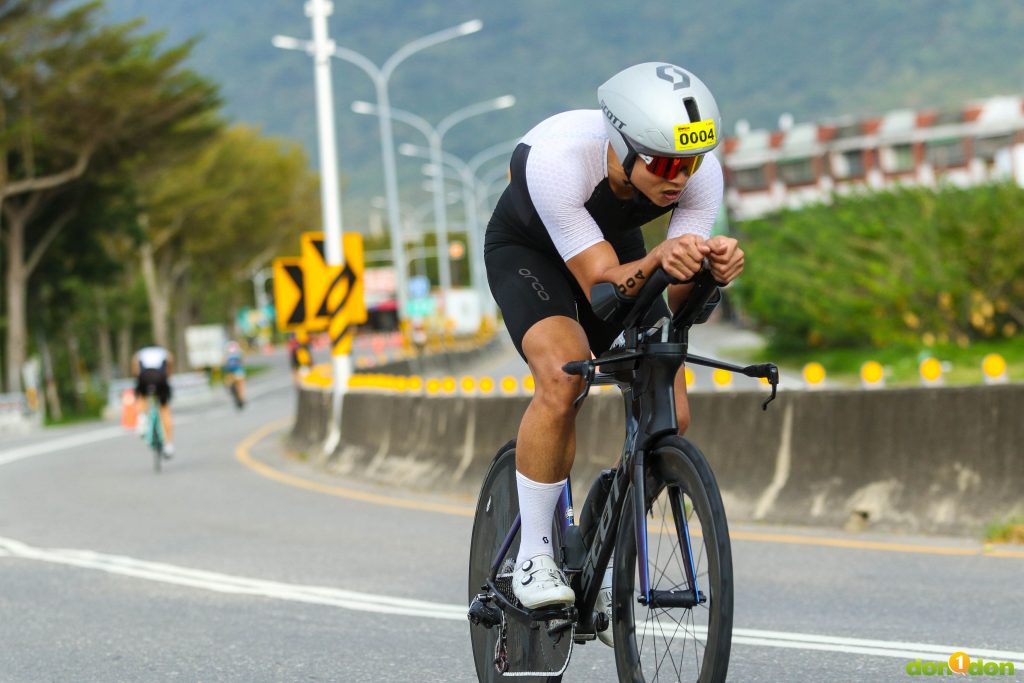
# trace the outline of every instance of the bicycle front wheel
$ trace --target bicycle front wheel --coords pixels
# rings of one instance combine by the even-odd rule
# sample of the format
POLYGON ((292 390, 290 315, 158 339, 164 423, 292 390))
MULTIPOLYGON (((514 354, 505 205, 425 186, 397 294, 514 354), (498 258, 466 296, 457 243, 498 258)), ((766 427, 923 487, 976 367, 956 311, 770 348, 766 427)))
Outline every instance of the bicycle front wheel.
POLYGON ((639 603, 640 589, 638 558, 636 519, 631 488, 619 526, 613 574, 613 621, 616 663, 620 681, 646 682, 661 681, 687 681, 716 682, 726 680, 731 646, 733 602, 732 558, 725 511, 711 468, 699 450, 680 436, 665 437, 645 458, 647 571, 654 604, 639 603))

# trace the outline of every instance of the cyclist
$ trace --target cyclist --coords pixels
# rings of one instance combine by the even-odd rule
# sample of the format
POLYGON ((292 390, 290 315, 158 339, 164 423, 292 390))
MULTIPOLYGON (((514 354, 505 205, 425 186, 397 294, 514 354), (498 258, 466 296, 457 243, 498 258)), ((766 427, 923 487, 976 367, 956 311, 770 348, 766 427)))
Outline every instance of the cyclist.
POLYGON ((169 379, 173 372, 174 363, 172 354, 162 347, 153 345, 145 347, 136 352, 132 359, 132 371, 136 378, 136 396, 141 402, 137 426, 139 433, 144 433, 146 416, 148 412, 148 396, 151 391, 159 402, 159 413, 165 437, 163 452, 168 458, 174 454, 173 437, 173 422, 169 404, 172 394, 169 379))
POLYGON ((246 373, 243 352, 240 344, 234 341, 229 341, 225 347, 225 361, 222 369, 225 383, 229 388, 233 386, 235 390, 237 404, 239 408, 243 407, 245 402, 246 373))
MULTIPOLYGON (((523 137, 510 158, 510 183, 498 202, 485 234, 485 258, 489 284, 516 348, 529 365, 537 388, 519 426, 516 456, 517 482, 522 524, 512 590, 527 609, 572 602, 575 594, 554 562, 550 540, 553 512, 575 455, 575 410, 572 402, 582 389, 582 378, 563 373, 563 364, 606 351, 623 329, 619 324, 603 322, 591 310, 587 296, 593 284, 611 281, 625 295, 634 295, 658 266, 682 281, 697 273, 706 257, 717 280, 727 284, 742 272, 744 256, 735 239, 724 236, 708 237, 723 200, 723 173, 712 153, 723 134, 719 111, 712 93, 695 74, 669 63, 644 63, 622 70, 597 89, 601 109, 566 111, 542 121, 523 137), (647 253, 640 226, 671 211, 666 239, 647 253)), ((675 380, 677 418, 682 433, 690 421, 682 367, 675 380)), ((610 575, 607 571, 597 607, 611 616, 610 575)), ((674 309, 684 301, 691 287, 677 284, 669 289, 669 303, 674 309)), ((612 645, 612 629, 599 633, 604 643, 612 645)), ((669 313, 662 304, 651 322, 669 313)))

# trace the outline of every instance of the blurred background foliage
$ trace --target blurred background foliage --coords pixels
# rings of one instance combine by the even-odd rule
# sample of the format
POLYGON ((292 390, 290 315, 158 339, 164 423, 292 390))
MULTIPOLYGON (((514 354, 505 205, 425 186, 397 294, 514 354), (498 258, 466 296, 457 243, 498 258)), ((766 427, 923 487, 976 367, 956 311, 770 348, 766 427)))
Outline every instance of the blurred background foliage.
POLYGON ((836 197, 832 203, 774 215, 736 225, 747 255, 747 269, 733 293, 745 315, 768 335, 778 350, 813 349, 906 347, 921 348, 951 344, 965 347, 975 341, 1013 338, 1024 324, 1024 189, 1009 183, 964 189, 944 186, 938 190, 908 188, 897 191, 836 197))

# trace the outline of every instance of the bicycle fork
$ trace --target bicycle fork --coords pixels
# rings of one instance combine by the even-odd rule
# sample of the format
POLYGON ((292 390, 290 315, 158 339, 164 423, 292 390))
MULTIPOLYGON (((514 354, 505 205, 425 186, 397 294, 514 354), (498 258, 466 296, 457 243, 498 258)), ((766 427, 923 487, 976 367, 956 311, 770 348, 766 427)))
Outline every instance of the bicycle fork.
POLYGON ((646 522, 646 495, 644 483, 643 452, 637 454, 634 466, 634 484, 633 488, 638 571, 640 582, 640 592, 638 602, 650 608, 692 608, 705 602, 707 598, 699 589, 693 557, 692 542, 682 500, 682 492, 677 486, 671 486, 666 489, 674 521, 675 534, 679 544, 679 550, 684 556, 683 566, 688 585, 683 590, 654 590, 650 585, 648 550, 648 538, 646 522))

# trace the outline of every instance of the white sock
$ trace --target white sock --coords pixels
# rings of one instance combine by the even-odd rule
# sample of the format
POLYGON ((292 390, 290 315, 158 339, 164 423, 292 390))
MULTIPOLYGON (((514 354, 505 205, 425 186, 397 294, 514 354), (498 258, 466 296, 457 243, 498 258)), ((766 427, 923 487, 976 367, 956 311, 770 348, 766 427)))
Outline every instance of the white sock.
POLYGON ((526 561, 539 555, 555 556, 551 541, 554 511, 567 480, 553 483, 544 483, 534 482, 517 471, 516 476, 522 525, 520 535, 520 547, 516 562, 517 568, 526 561))

